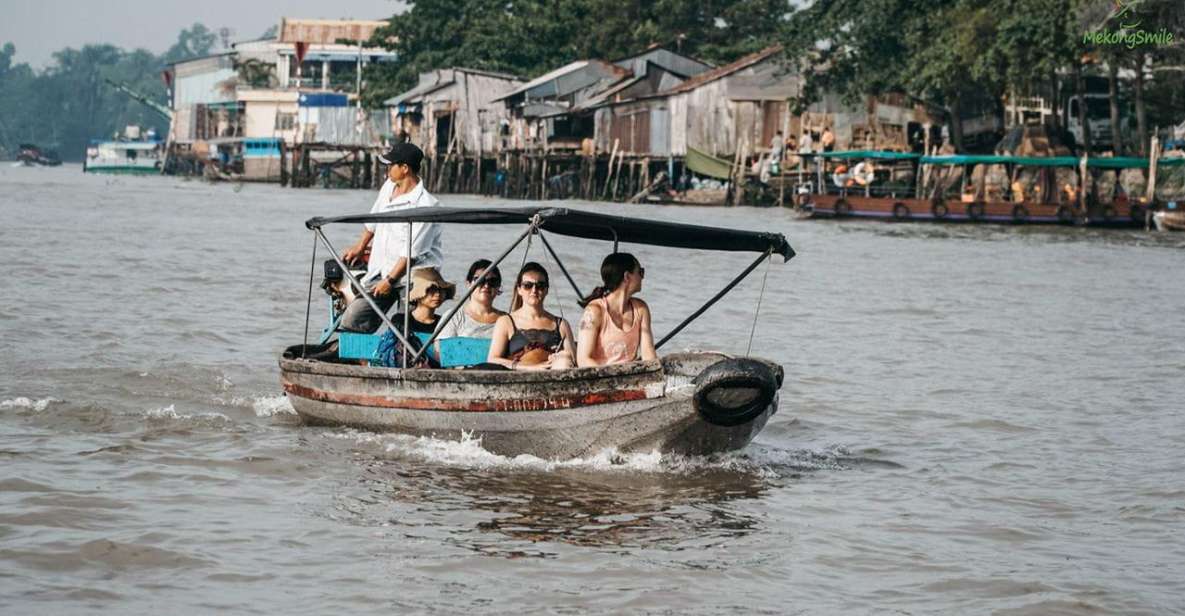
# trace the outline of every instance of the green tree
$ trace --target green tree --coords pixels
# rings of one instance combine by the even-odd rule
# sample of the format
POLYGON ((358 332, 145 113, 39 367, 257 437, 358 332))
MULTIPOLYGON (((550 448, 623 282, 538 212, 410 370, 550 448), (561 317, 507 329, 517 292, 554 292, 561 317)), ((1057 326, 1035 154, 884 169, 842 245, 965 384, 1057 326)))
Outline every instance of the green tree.
POLYGON ((790 10, 785 0, 654 0, 507 0, 496 4, 479 0, 419 0, 405 13, 391 17, 388 26, 377 31, 370 44, 384 45, 398 54, 398 62, 368 66, 365 104, 372 105, 415 85, 418 73, 451 65, 507 72, 527 77, 536 76, 578 59, 614 59, 640 52, 657 43, 712 63, 725 63, 775 42, 790 10))
POLYGON ((190 28, 182 30, 179 34, 178 39, 165 53, 162 58, 164 64, 208 55, 212 53, 218 41, 218 34, 201 23, 194 23, 190 28))

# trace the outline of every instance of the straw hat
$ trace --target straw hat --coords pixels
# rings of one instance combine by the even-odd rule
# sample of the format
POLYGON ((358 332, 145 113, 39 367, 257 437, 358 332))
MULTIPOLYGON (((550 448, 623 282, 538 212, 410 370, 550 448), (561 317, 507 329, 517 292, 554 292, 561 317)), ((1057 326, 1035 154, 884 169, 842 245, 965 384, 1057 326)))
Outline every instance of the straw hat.
POLYGON ((409 301, 413 302, 425 297, 428 289, 432 286, 436 286, 440 288, 444 291, 444 300, 451 300, 455 295, 455 284, 445 281, 440 274, 435 268, 419 268, 413 270, 411 274, 411 289, 409 295, 409 301))

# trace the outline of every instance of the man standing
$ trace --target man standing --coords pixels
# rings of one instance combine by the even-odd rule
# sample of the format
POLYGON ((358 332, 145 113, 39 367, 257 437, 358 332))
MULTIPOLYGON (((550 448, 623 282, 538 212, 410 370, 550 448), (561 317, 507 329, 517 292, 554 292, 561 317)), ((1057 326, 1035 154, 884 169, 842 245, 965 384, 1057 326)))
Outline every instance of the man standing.
POLYGON ((798 154, 812 154, 814 146, 812 135, 809 129, 804 129, 798 144, 798 154))
POLYGON ((826 126, 821 137, 821 147, 823 152, 830 152, 833 150, 835 141, 835 136, 830 127, 826 126))
MULTIPOLYGON (((441 228, 439 224, 418 222, 411 225, 411 255, 407 255, 409 226, 404 223, 367 223, 357 242, 343 253, 343 260, 350 264, 360 261, 368 245, 371 249, 366 275, 362 279, 363 285, 373 297, 379 308, 386 312, 398 301, 403 280, 409 268, 442 268, 441 228)), ((397 143, 379 157, 380 162, 388 165, 387 177, 371 210, 372 215, 420 207, 435 207, 439 201, 426 191, 419 177, 423 152, 412 143, 397 143)), ((363 298, 359 297, 349 304, 342 315, 340 330, 373 334, 382 324, 382 319, 363 298)))

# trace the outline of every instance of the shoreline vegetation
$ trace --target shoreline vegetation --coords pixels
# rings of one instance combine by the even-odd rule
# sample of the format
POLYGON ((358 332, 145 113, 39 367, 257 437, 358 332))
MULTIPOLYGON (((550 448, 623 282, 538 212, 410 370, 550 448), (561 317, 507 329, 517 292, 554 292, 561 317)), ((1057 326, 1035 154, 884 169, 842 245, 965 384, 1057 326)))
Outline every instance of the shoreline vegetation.
MULTIPOLYGON (((397 54, 399 61, 369 64, 363 72, 362 105, 376 110, 390 97, 414 87, 419 74, 453 65, 502 72, 528 80, 577 60, 622 58, 659 45, 718 67, 775 44, 783 46, 778 59, 806 76, 798 94, 784 101, 797 113, 827 94, 851 102, 867 96, 897 96, 938 113, 955 151, 963 151, 966 118, 1004 115, 1006 100, 1043 95, 1057 102, 1085 94, 1088 78, 1106 80, 1112 125, 1131 116, 1131 146, 1115 142, 1115 155, 1144 155, 1152 132, 1182 123, 1185 89, 1180 70, 1185 64, 1185 17, 1174 0, 1149 0, 1133 5, 1100 0, 939 0, 923 3, 898 0, 870 4, 844 0, 818 1, 794 8, 781 0, 664 0, 660 2, 592 0, 525 0, 499 5, 477 0, 419 0, 394 16, 367 41, 342 41, 383 47, 397 54)), ((166 135, 165 121, 137 102, 105 85, 105 79, 125 83, 154 100, 167 100, 161 72, 167 63, 231 50, 230 30, 194 23, 162 54, 101 44, 62 49, 43 71, 14 61, 15 47, 0 40, 0 158, 11 158, 21 142, 57 150, 64 160, 80 161, 87 144, 135 123, 166 135)), ((246 61, 237 66, 243 84, 257 81, 261 67, 246 61)), ((1055 104, 1050 121, 1054 130, 1066 126, 1066 110, 1055 104)), ((261 36, 275 36, 275 27, 261 36)))

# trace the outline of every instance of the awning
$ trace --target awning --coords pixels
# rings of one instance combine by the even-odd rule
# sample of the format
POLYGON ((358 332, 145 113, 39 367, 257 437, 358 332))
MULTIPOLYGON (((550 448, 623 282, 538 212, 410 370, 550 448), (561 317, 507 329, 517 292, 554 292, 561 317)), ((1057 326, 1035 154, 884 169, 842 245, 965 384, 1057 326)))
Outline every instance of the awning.
MULTIPOLYGON (((1149 168, 1149 159, 1132 157, 1102 157, 1098 158, 1089 158, 1086 165, 1091 168, 1116 169, 1128 169, 1132 168, 1145 169, 1149 168)), ((1185 157, 1167 157, 1158 159, 1158 166, 1173 166, 1185 164, 1185 157)))
POLYGON ((540 228, 556 234, 597 240, 692 249, 740 252, 760 252, 771 251, 788 260, 796 254, 782 234, 736 230, 609 215, 566 208, 539 207, 523 208, 461 208, 425 207, 384 213, 312 218, 305 222, 308 228, 316 229, 328 224, 347 223, 394 223, 427 222, 471 224, 529 224, 536 215, 541 219, 540 228))
POLYGON ((983 164, 1013 164, 1025 166, 1054 167, 1073 167, 1079 165, 1079 159, 1075 157, 1064 156, 1056 157, 1028 157, 993 155, 943 155, 922 157, 921 162, 925 164, 948 165, 983 164))
POLYGON ((834 152, 827 152, 817 153, 817 155, 826 158, 845 160, 858 159, 891 160, 913 160, 922 157, 918 154, 914 153, 906 153, 890 151, 838 151, 834 152))
POLYGON ((696 173, 719 179, 727 180, 732 177, 732 170, 734 163, 730 160, 718 158, 688 146, 685 161, 687 168, 696 173))

